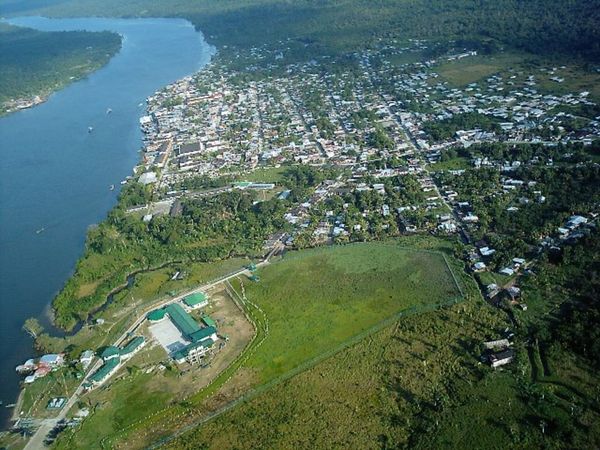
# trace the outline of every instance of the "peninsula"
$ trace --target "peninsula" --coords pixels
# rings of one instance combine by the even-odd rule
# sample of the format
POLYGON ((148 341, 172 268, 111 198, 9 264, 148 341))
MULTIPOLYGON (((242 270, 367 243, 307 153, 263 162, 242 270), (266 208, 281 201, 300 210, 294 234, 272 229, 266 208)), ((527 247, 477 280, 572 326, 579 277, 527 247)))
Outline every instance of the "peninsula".
POLYGON ((51 93, 61 89, 71 82, 82 78, 106 64, 120 49, 121 39, 117 34, 108 32, 86 32, 82 31, 62 32, 44 32, 0 23, 0 52, 2 56, 2 63, 0 67, 0 115, 31 107, 43 102, 51 93))

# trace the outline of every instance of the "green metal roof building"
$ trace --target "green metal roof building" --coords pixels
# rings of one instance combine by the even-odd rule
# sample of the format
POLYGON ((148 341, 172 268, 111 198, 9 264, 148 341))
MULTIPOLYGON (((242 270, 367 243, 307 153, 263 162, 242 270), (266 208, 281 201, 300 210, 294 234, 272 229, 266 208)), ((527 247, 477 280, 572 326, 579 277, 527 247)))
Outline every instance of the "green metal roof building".
POLYGON ((216 328, 217 325, 215 321, 209 316, 205 314, 205 315, 202 316, 201 319, 207 327, 212 327, 216 328))
POLYGON ((207 303, 207 295, 201 292, 199 292, 186 296, 183 300, 184 304, 191 308, 194 308, 206 303, 207 303))
MULTIPOLYGON (((193 342, 197 341, 199 339, 193 337, 198 333, 201 332, 199 335, 205 336, 203 330, 200 326, 183 308, 179 303, 172 303, 161 309, 150 312, 147 316, 148 320, 153 321, 161 320, 167 313, 173 323, 179 330, 185 338, 193 342)), ((199 293, 187 297, 184 301, 193 296, 197 296, 190 300, 190 303, 201 301, 206 298, 204 294, 199 293)), ((217 332, 216 331, 213 327, 213 332, 217 332)), ((210 336, 211 332, 206 335, 210 336)))
POLYGON ((189 336, 190 340, 194 343, 202 341, 214 334, 216 334, 216 329, 213 327, 206 327, 200 329, 189 336))
POLYGON ((105 361, 112 360, 119 360, 120 352, 119 348, 114 346, 109 346, 104 349, 100 355, 105 361))
POLYGON ((175 325, 185 337, 191 340, 190 337, 192 334, 200 330, 200 327, 194 319, 177 303, 173 303, 165 307, 166 312, 169 316, 172 321, 175 325))
POLYGON ((108 376, 114 371, 119 364, 119 359, 115 358, 106 361, 89 379, 93 383, 100 383, 108 376))
POLYGON ((145 340, 144 337, 140 336, 136 336, 124 347, 120 350, 120 352, 121 356, 125 356, 135 351, 143 344, 145 340))
POLYGON ((152 311, 147 315, 147 319, 151 321, 158 321, 162 320, 165 316, 166 312, 164 308, 160 309, 157 309, 152 311))
POLYGON ((192 350, 202 347, 205 348, 210 348, 215 343, 211 338, 203 340, 205 341, 197 342, 193 343, 180 350, 179 350, 172 355, 173 358, 178 361, 185 359, 192 350))

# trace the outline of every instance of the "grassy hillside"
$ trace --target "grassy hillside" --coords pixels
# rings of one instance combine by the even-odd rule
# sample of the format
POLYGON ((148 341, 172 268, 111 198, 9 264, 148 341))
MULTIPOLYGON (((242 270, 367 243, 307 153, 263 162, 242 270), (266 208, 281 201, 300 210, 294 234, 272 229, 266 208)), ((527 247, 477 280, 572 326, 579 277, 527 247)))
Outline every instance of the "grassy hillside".
POLYGON ((280 40, 291 39, 308 45, 308 51, 345 51, 395 38, 459 39, 482 38, 490 40, 494 46, 509 46, 537 53, 579 55, 594 59, 600 57, 600 10, 596 2, 585 0, 560 1, 556 0, 530 0, 526 2, 515 0, 300 0, 291 1, 279 0, 165 0, 134 0, 127 2, 112 0, 101 2, 94 0, 58 0, 26 2, 22 0, 2 0, 7 14, 37 13, 47 15, 175 16, 188 18, 216 43, 241 46, 273 44, 280 40))
POLYGON ((81 78, 103 65, 120 49, 121 42, 119 35, 108 32, 46 32, 0 24, 0 53, 2 57, 0 67, 0 105, 0 114, 6 110, 5 101, 30 98, 37 95, 44 96, 55 90, 59 89, 73 80, 81 78))

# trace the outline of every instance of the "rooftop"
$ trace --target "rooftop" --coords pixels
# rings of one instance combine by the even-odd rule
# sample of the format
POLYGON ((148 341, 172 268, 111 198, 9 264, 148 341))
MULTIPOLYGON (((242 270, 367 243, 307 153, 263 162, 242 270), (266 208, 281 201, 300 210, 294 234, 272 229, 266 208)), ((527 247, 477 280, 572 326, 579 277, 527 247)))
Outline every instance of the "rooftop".
POLYGON ((115 356, 119 356, 120 354, 120 349, 115 346, 108 346, 102 351, 100 356, 104 359, 111 358, 115 356))
POLYGON ((122 355, 126 355, 134 351, 140 346, 144 343, 144 337, 140 336, 136 336, 125 346, 120 350, 120 354, 122 355))
POLYGON ((201 347, 210 348, 215 343, 211 338, 203 340, 205 341, 197 342, 193 343, 178 351, 173 354, 173 358, 177 360, 185 358, 189 353, 193 349, 201 347))
POLYGON ((193 342, 197 342, 205 340, 208 337, 216 333, 216 328, 213 326, 209 326, 204 328, 203 328, 196 331, 190 335, 189 336, 190 340, 193 342))
POLYGON ((207 301, 207 298, 205 294, 201 292, 197 292, 187 296, 183 299, 183 302, 188 306, 192 307, 205 302, 207 301))
POLYGON ((107 361, 91 376, 90 376, 89 380, 93 382, 101 382, 113 370, 119 365, 119 361, 114 358, 107 361))
POLYGON ((201 319, 207 327, 211 327, 216 328, 216 323, 211 317, 207 315, 203 315, 201 319))
POLYGON ((186 338, 190 338, 191 340, 191 335, 200 330, 200 328, 196 321, 178 304, 174 303, 169 305, 164 308, 166 312, 169 316, 173 322, 186 338))

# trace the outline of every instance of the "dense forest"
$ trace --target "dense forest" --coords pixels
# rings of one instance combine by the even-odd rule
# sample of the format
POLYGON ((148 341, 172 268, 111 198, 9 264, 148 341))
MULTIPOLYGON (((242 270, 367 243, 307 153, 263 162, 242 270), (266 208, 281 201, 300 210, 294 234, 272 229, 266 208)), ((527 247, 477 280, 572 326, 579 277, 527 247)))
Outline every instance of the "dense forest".
POLYGON ((540 54, 578 56, 597 61, 600 57, 600 9, 597 1, 581 0, 562 1, 556 0, 299 0, 292 1, 270 0, 196 0, 168 0, 164 1, 136 0, 125 2, 118 0, 54 0, 44 1, 2 0, 4 14, 42 13, 46 15, 174 16, 188 18, 216 44, 242 47, 272 44, 288 39, 301 45, 295 50, 303 54, 343 51, 379 44, 382 40, 414 38, 431 39, 486 39, 504 46, 540 54))
MULTIPOLYGON (((65 328, 72 328, 77 321, 84 319, 105 301, 108 293, 114 288, 115 280, 124 279, 133 269, 156 267, 172 261, 198 261, 207 262, 225 259, 237 255, 262 256, 264 240, 272 233, 287 229, 288 225, 283 216, 290 206, 293 199, 305 197, 309 189, 323 180, 327 172, 319 172, 307 167, 294 167, 286 170, 283 183, 291 192, 290 199, 283 201, 276 198, 256 203, 258 193, 243 191, 226 192, 213 197, 183 200, 181 216, 157 216, 149 223, 141 222, 139 215, 126 212, 128 207, 143 204, 151 199, 152 193, 148 187, 137 183, 129 183, 120 194, 119 205, 109 213, 108 219, 88 232, 85 254, 77 264, 75 276, 70 279, 53 303, 56 323, 65 328), (103 279, 91 295, 79 295, 82 283, 93 283, 103 279)), ((212 185, 214 181, 198 178, 195 187, 212 185)))
MULTIPOLYGON (((72 80, 80 78, 105 64, 119 49, 121 44, 120 37, 116 34, 108 32, 86 32, 82 31, 64 32, 46 32, 0 24, 0 53, 1 57, 0 72, 0 103, 16 99, 29 98, 38 95, 43 96, 63 86, 72 80)), ((3 106, 0 113, 6 110, 3 106)))

